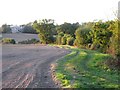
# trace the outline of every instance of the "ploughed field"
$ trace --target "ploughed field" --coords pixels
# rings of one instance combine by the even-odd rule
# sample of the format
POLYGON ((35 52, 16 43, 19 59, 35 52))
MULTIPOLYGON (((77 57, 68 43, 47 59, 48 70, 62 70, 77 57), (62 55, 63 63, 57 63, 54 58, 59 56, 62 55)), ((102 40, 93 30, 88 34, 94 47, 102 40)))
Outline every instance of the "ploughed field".
POLYGON ((51 87, 57 87, 52 80, 50 72, 50 64, 56 60, 60 58, 69 53, 69 51, 64 49, 59 48, 50 46, 36 45, 3 45, 2 48, 2 88, 37 88, 46 87, 44 88, 51 87))
POLYGON ((32 34, 18 33, 13 33, 11 34, 2 34, 2 38, 10 38, 15 39, 16 42, 18 42, 30 39, 34 38, 38 40, 39 40, 38 35, 36 34, 32 34))

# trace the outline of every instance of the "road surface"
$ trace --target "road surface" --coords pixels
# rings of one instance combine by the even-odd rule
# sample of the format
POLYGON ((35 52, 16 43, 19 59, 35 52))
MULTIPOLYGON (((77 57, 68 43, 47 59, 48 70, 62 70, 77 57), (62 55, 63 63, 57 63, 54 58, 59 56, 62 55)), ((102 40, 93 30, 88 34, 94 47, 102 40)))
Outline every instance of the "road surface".
POLYGON ((50 72, 50 64, 56 60, 60 58, 68 53, 69 53, 69 51, 64 49, 62 49, 55 47, 48 46, 36 45, 3 45, 2 48, 2 88, 50 88, 57 87, 52 80, 50 72))

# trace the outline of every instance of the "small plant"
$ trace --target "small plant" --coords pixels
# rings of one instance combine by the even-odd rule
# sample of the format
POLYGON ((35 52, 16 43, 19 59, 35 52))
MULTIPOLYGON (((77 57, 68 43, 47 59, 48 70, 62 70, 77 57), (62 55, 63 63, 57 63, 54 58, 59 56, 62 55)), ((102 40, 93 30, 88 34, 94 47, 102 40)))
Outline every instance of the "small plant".
POLYGON ((2 41, 3 44, 16 44, 15 40, 11 38, 3 38, 2 41))
POLYGON ((39 42, 39 40, 32 38, 33 39, 28 40, 30 39, 18 42, 18 44, 34 44, 39 42))

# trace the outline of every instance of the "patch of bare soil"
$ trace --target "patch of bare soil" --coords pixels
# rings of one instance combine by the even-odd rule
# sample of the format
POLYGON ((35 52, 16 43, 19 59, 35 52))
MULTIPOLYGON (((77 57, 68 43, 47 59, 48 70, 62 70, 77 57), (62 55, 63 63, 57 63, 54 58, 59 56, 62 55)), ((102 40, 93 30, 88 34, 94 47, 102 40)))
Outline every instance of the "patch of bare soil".
POLYGON ((38 45, 3 45, 2 48, 2 88, 55 88, 59 86, 53 82, 55 81, 52 80, 51 73, 50 65, 58 59, 69 53, 71 51, 63 49, 50 46, 38 45))

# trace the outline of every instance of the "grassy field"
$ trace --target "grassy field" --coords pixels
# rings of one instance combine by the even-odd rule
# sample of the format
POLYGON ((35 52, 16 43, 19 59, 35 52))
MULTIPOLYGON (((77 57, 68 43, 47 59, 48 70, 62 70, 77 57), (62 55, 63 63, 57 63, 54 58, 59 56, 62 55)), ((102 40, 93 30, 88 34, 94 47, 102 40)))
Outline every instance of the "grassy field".
POLYGON ((55 71, 56 71, 55 73, 57 80, 61 81, 62 87, 71 88, 71 87, 74 88, 120 88, 119 84, 120 84, 118 72, 119 71, 111 69, 105 64, 106 60, 109 60, 113 58, 110 55, 101 53, 94 51, 82 49, 72 49, 71 48, 72 52, 63 58, 57 61, 57 65, 55 71))

